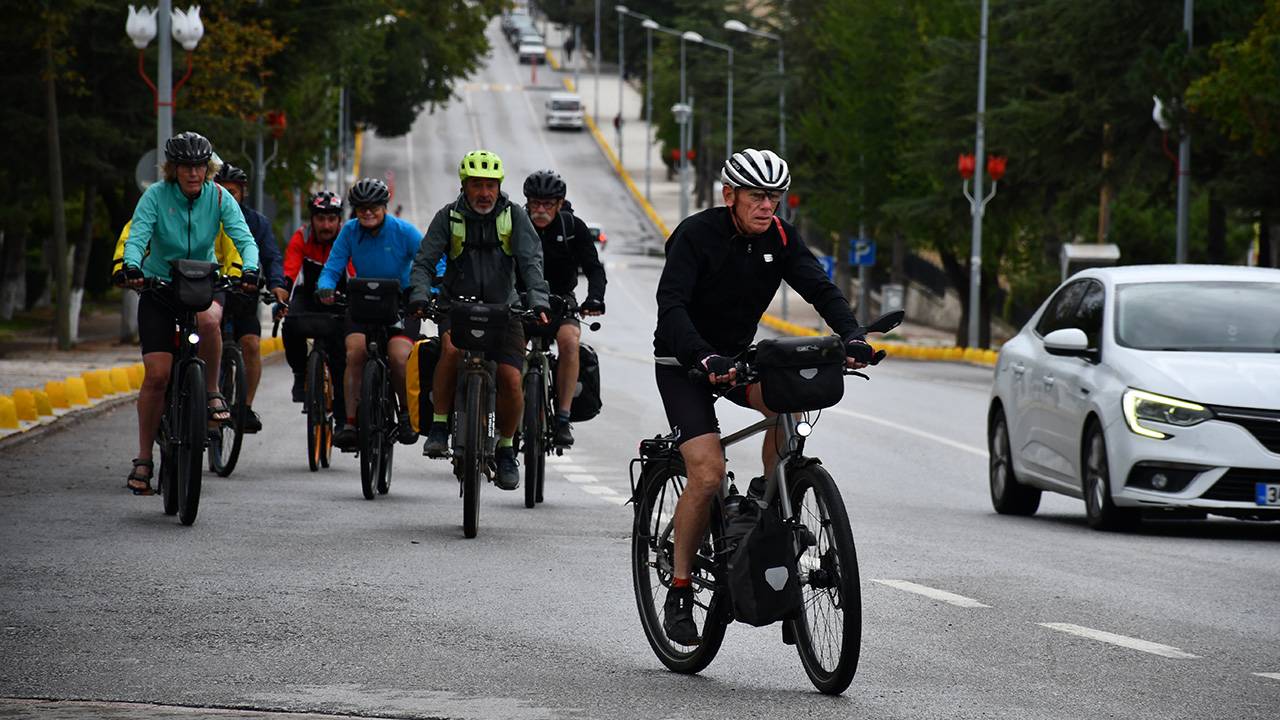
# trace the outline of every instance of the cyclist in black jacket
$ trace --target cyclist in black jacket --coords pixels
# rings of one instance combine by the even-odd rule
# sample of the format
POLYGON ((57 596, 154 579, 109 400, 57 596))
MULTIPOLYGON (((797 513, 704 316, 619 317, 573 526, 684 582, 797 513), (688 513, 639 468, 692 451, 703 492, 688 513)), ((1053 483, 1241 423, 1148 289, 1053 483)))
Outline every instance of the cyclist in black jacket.
MULTIPOLYGON (((584 222, 569 211, 566 199, 567 185, 559 174, 551 170, 540 170, 528 176, 523 185, 527 212, 542 242, 544 261, 544 274, 553 295, 572 297, 577 285, 579 268, 585 275, 589 283, 586 298, 580 305, 581 315, 586 316, 602 315, 605 310, 604 299, 606 276, 589 229, 584 222)), ((556 375, 557 399, 557 417, 554 440, 557 445, 569 446, 574 443, 569 419, 571 406, 579 371, 580 322, 575 318, 563 318, 555 334, 559 355, 556 375)))
MULTIPOLYGON (((711 388, 689 378, 688 368, 704 370, 712 384, 730 384, 736 379, 733 357, 750 346, 765 311, 784 280, 819 311, 824 320, 845 340, 850 367, 862 367, 874 353, 842 292, 832 283, 794 227, 774 214, 791 180, 787 163, 770 150, 746 149, 727 160, 722 171, 724 205, 694 214, 681 222, 666 243, 666 261, 657 289, 658 316, 654 342, 657 384, 671 428, 686 465, 689 482, 675 508, 674 581, 664 607, 664 628, 670 640, 690 646, 700 640, 692 615, 691 565, 697 548, 706 530, 711 502, 724 476, 725 464, 711 388)), ((736 404, 773 416, 754 386, 735 386, 725 395, 736 404)), ((775 431, 766 432, 762 456, 766 473, 771 473, 777 458, 775 431)))

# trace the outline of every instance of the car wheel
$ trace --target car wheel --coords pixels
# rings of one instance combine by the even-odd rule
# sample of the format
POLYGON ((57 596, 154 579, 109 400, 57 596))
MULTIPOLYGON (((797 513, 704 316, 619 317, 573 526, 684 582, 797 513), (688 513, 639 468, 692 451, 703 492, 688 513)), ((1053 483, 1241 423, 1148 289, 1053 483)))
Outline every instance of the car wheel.
POLYGON ((1135 508, 1118 507, 1113 503, 1105 439, 1101 428, 1095 423, 1090 423, 1086 428, 1083 452, 1083 493, 1085 498, 1087 519, 1090 526, 1098 530, 1127 530, 1136 527, 1140 521, 1139 511, 1135 508))
POLYGON ((997 408, 989 428, 989 472, 990 490, 993 507, 999 514, 1028 516, 1035 513, 1041 500, 1041 490, 1019 483, 1014 472, 1006 418, 1002 410, 997 408))

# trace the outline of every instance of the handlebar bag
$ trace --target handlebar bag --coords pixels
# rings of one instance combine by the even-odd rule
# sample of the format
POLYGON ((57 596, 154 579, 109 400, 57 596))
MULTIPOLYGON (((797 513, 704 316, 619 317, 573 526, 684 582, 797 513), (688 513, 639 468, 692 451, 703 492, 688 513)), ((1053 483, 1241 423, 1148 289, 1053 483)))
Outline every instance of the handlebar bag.
POLYGON ((348 282, 348 303, 351 319, 356 323, 372 325, 393 325, 399 321, 399 311, 401 295, 399 281, 395 279, 353 278, 348 282))
POLYGON ((185 259, 171 261, 171 274, 174 290, 174 298, 177 304, 184 309, 195 312, 202 312, 210 307, 213 301, 215 280, 218 266, 207 262, 185 259))
POLYGON ((759 374, 762 397, 767 407, 775 412, 786 413, 820 410, 837 404, 843 398, 845 351, 841 339, 835 336, 770 339, 760 341, 757 345, 754 364, 759 374))
POLYGON ((727 583, 735 620, 755 626, 762 626, 795 616, 802 604, 793 534, 780 519, 775 507, 763 507, 755 500, 731 496, 725 506, 725 541, 731 548, 727 563, 727 583))
POLYGON ((492 352, 500 350, 506 335, 510 319, 510 307, 506 304, 474 303, 454 302, 449 314, 449 327, 453 344, 460 349, 484 352, 492 352))

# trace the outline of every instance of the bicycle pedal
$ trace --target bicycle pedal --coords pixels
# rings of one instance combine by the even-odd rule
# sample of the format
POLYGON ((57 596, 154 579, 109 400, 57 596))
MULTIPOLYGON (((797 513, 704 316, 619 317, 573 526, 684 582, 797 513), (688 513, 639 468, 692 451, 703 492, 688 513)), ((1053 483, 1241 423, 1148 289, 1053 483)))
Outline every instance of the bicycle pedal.
POLYGON ((793 629, 790 622, 784 622, 782 625, 782 639, 785 644, 794 646, 796 642, 793 629))

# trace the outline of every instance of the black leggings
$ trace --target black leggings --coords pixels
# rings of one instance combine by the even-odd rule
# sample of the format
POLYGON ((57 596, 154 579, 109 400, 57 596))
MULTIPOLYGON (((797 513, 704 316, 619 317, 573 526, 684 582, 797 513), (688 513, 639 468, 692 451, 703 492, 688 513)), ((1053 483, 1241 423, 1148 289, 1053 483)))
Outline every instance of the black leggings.
MULTIPOLYGON (((345 394, 344 377, 346 362, 345 338, 340 331, 329 337, 318 340, 327 355, 334 388, 334 417, 344 418, 344 398, 345 394)), ((298 331, 296 324, 290 322, 287 315, 281 326, 281 335, 287 362, 294 373, 299 374, 305 373, 308 355, 307 338, 298 331)))

